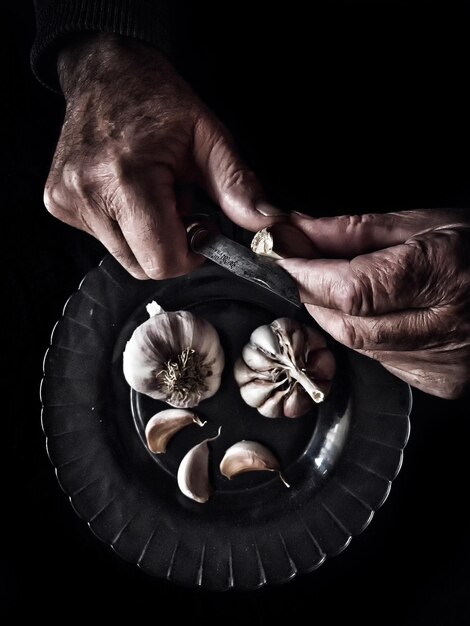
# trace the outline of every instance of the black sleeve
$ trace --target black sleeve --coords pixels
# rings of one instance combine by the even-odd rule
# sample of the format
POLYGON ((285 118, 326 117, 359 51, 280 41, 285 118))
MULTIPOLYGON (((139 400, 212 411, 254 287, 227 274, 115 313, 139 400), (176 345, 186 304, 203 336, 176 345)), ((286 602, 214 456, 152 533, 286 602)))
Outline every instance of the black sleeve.
POLYGON ((59 86, 56 67, 58 52, 65 44, 79 34, 98 32, 113 33, 134 38, 155 46, 171 58, 171 51, 169 25, 171 0, 33 0, 36 14, 36 36, 31 52, 31 63, 34 74, 42 83, 55 90, 59 90, 59 86))

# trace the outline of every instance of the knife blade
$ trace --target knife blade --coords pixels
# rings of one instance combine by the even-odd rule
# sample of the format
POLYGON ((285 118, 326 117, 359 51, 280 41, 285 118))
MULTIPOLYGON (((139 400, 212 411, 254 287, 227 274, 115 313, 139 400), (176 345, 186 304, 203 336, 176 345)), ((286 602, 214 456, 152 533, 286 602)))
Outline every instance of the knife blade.
POLYGON ((194 252, 204 256, 220 266, 240 277, 274 293, 299 308, 302 306, 297 285, 290 275, 270 258, 261 257, 244 246, 219 233, 212 224, 198 222, 189 225, 187 229, 189 245, 194 252))

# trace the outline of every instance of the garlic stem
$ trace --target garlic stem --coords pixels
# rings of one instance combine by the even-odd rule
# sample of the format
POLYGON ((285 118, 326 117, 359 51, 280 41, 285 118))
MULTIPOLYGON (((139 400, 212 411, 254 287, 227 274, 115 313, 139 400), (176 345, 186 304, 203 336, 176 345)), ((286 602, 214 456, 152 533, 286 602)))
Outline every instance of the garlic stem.
POLYGON ((299 382, 315 403, 320 403, 324 400, 325 396, 324 392, 303 372, 296 368, 290 368, 289 370, 290 376, 299 382))

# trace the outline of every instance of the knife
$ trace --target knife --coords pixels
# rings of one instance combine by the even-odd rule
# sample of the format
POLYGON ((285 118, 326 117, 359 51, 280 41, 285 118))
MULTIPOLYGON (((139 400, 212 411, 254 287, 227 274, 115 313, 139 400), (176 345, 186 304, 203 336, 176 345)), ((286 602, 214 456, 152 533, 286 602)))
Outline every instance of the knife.
POLYGON ((302 306, 297 285, 290 275, 270 258, 260 256, 240 244, 221 234, 213 223, 204 221, 194 221, 187 226, 188 240, 190 248, 196 253, 204 256, 234 274, 276 294, 298 308, 302 306))

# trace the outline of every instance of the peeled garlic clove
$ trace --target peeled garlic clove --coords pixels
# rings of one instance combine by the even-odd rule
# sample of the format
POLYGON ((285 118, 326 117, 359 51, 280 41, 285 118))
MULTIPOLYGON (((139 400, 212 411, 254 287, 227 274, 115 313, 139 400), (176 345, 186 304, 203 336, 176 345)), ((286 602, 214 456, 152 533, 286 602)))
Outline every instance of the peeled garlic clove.
POLYGON ((220 464, 220 471, 223 476, 230 479, 242 473, 254 471, 274 471, 278 472, 281 479, 288 488, 289 485, 282 476, 278 459, 266 446, 254 441, 243 440, 236 443, 227 449, 220 464))
POLYGON ((209 479, 209 448, 208 443, 216 439, 220 434, 221 428, 219 428, 218 434, 214 437, 206 439, 189 450, 183 458, 178 468, 177 479, 178 486, 182 493, 189 498, 197 502, 202 503, 206 503, 213 492, 209 479))
POLYGON ((205 423, 193 412, 186 409, 168 409, 159 412, 152 417, 146 425, 145 432, 147 444, 151 452, 158 454, 166 452, 166 448, 169 440, 179 431, 183 428, 193 423, 203 426, 205 423))
POLYGON ((209 322, 186 311, 165 312, 155 303, 151 303, 148 307, 151 318, 136 328, 126 346, 123 357, 123 371, 128 384, 137 391, 166 402, 174 407, 185 408, 197 406, 201 401, 215 394, 220 385, 222 372, 224 365, 224 356, 217 332, 209 322))

